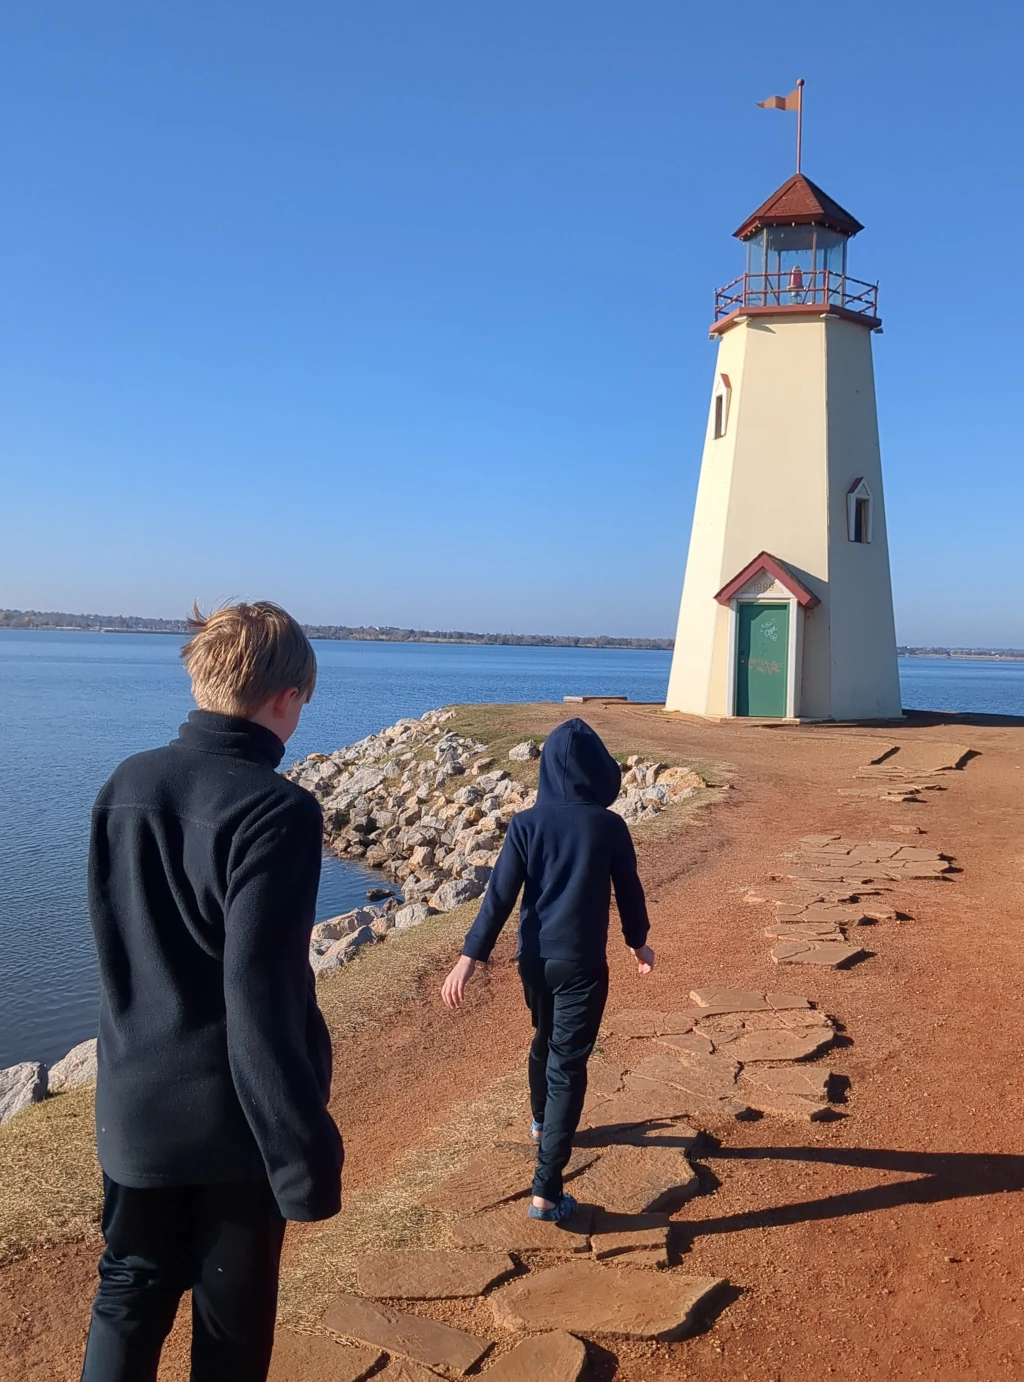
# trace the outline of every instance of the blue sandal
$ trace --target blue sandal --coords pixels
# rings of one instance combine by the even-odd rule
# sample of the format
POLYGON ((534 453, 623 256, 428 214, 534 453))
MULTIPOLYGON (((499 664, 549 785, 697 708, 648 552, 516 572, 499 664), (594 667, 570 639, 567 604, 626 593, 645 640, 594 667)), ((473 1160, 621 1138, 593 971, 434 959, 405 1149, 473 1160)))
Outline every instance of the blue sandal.
POLYGON ((563 1191, 550 1209, 541 1209, 536 1207, 531 1203, 528 1209, 528 1217, 533 1219, 551 1222, 560 1222, 572 1216, 578 1210, 578 1203, 575 1198, 563 1191))
POLYGON ((531 1124, 530 1135, 531 1141, 539 1146, 542 1135, 543 1125, 534 1118, 531 1124))

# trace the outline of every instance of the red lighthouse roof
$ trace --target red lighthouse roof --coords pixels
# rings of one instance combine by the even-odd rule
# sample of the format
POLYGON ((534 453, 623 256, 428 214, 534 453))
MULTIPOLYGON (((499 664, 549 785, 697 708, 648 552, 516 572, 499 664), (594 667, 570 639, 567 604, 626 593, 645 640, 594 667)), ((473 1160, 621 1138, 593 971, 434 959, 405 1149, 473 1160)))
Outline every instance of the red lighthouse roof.
POLYGON ((862 224, 804 175, 798 172, 776 190, 733 234, 742 241, 767 226, 794 225, 820 225, 851 237, 864 228, 862 224))

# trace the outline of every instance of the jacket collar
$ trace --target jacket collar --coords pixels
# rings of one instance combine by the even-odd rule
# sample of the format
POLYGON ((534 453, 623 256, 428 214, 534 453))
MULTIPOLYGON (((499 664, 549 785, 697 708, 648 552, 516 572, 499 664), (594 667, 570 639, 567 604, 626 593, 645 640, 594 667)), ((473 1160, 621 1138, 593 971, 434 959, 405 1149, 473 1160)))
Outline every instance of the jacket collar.
POLYGON ((188 721, 180 727, 176 744, 192 750, 237 758, 276 769, 284 757, 285 747, 281 740, 268 729, 245 718, 225 715, 203 710, 195 710, 189 713, 188 721))

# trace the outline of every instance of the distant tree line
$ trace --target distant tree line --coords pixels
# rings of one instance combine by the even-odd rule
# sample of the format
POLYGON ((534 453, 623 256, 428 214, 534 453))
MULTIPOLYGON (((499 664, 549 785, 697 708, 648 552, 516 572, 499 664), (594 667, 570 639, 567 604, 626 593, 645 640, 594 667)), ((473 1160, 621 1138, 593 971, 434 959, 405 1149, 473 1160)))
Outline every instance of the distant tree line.
MULTIPOLYGON (((405 629, 388 626, 303 625, 310 638, 347 641, 452 643, 484 645, 599 648, 647 650, 672 650, 672 639, 618 638, 604 635, 598 636, 544 635, 405 629)), ((78 614, 0 609, 0 628, 47 630, 77 630, 93 632, 146 632, 184 634, 188 632, 187 621, 118 615, 78 614)))
POLYGON ((897 651, 900 656, 961 659, 1010 660, 1024 660, 1024 650, 1019 649, 930 647, 922 646, 898 646, 897 651))

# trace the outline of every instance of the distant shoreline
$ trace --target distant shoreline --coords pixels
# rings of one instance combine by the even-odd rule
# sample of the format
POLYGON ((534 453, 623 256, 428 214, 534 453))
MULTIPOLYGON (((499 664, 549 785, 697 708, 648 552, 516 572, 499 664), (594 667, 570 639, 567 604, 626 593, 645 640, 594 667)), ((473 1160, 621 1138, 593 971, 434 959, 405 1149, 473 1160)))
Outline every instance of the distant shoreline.
MULTIPOLYGON (((673 651, 674 639, 525 634, 506 634, 397 628, 392 626, 307 625, 303 625, 308 636, 315 640, 402 644, 411 643, 472 646, 508 646, 656 651, 673 651)), ((190 631, 185 620, 148 619, 138 616, 97 615, 0 609, 0 630, 43 632, 136 633, 184 636, 190 631)), ((1024 649, 1004 648, 962 648, 935 646, 899 645, 897 656, 916 659, 957 661, 1024 662, 1024 649)))
MULTIPOLYGON (((672 639, 622 638, 603 635, 595 636, 505 634, 396 628, 391 626, 341 626, 308 624, 303 626, 310 639, 402 644, 409 643, 449 644, 479 646, 510 646, 671 651, 674 645, 672 639)), ((148 619, 132 616, 90 615, 0 609, 0 629, 35 632, 138 633, 184 636, 190 631, 185 620, 148 619)))

